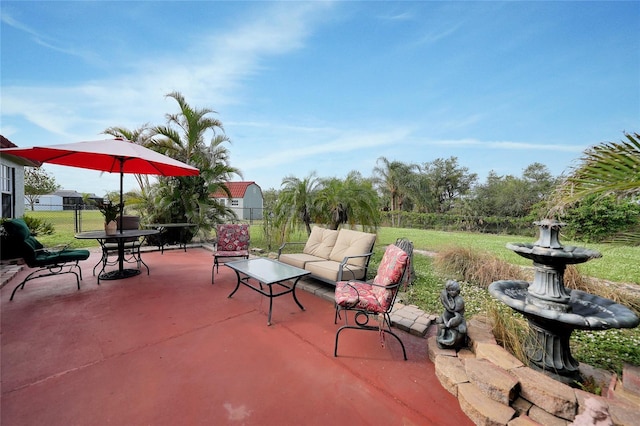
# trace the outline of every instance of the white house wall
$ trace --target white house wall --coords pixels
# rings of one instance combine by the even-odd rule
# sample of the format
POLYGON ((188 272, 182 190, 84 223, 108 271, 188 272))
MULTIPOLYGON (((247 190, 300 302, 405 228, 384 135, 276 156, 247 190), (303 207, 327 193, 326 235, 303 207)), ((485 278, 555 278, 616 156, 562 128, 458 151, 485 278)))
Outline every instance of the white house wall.
POLYGON ((15 170, 14 185, 14 208, 13 216, 16 218, 22 217, 24 214, 24 204, 20 201, 24 199, 24 165, 17 163, 13 161, 9 158, 1 155, 0 160, 0 164, 5 165, 15 170))
MULTIPOLYGON (((34 204, 34 211, 63 211, 63 199, 61 196, 53 195, 42 195, 38 197, 38 202, 34 204)), ((29 210, 30 208, 29 203, 25 196, 25 204, 29 210)))

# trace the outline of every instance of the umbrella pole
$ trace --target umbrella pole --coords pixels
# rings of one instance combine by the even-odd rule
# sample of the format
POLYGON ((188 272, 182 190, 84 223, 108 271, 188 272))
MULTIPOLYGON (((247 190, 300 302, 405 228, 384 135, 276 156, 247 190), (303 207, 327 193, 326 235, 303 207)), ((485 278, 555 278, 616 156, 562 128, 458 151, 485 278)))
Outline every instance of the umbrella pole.
POLYGON ((119 217, 120 225, 119 223, 120 233, 124 232, 123 231, 123 212, 124 208, 123 197, 123 176, 124 160, 125 159, 121 158, 119 159, 120 163, 120 202, 119 206, 120 212, 120 219, 119 217))
MULTIPOLYGON (((124 209, 123 196, 123 180, 124 158, 120 158, 120 206, 119 204, 120 212, 120 216, 119 220, 120 224, 120 233, 123 234, 123 213, 124 209)), ((118 253, 119 271, 121 275, 123 274, 124 264, 124 239, 118 239, 118 253)))

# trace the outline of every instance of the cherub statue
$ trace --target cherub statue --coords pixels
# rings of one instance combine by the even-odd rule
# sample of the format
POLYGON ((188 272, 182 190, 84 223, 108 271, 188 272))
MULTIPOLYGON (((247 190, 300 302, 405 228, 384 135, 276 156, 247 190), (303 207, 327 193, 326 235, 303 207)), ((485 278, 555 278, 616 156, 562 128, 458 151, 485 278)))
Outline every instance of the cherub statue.
POLYGON ((442 315, 437 321, 439 325, 439 332, 436 339, 437 343, 440 348, 453 349, 459 349, 467 345, 467 330, 466 321, 464 317, 465 308, 463 299, 460 295, 460 287, 459 283, 453 280, 447 280, 445 288, 441 293, 440 299, 445 309, 442 315))

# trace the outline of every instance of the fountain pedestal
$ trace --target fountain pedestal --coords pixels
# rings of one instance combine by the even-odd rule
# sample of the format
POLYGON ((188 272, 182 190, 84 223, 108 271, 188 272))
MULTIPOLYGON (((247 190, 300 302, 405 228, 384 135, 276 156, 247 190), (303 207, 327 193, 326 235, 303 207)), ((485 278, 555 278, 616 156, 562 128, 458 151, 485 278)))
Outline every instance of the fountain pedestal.
POLYGON ((528 301, 542 308, 567 312, 569 308, 570 293, 565 289, 563 280, 565 265, 545 265, 534 262, 534 282, 529 286, 528 293, 528 301))
POLYGON ((535 317, 529 316, 528 320, 530 331, 526 352, 529 359, 534 365, 545 371, 549 371, 564 377, 572 379, 579 379, 579 362, 572 357, 569 344, 571 335, 573 331, 573 327, 567 327, 559 326, 557 322, 550 323, 535 317))
POLYGON ((507 247, 522 256, 533 260, 535 273, 533 282, 509 280, 496 281, 489 286, 490 294, 525 316, 529 325, 529 337, 525 345, 525 352, 531 366, 541 370, 555 378, 569 384, 580 380, 579 363, 571 356, 570 337, 574 329, 593 330, 600 330, 612 328, 634 328, 640 323, 640 319, 629 309, 608 299, 586 293, 578 290, 568 291, 564 285, 564 272, 567 264, 578 264, 601 256, 599 252, 582 248, 561 245, 558 237, 560 228, 565 225, 550 219, 534 223, 540 227, 540 238, 533 244, 523 244, 509 243, 507 247))

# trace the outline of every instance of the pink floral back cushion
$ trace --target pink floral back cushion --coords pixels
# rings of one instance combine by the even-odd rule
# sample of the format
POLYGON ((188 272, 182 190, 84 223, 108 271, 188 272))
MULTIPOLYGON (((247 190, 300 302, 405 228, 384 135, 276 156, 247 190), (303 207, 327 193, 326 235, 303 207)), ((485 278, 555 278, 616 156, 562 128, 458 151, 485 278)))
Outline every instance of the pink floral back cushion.
MULTIPOLYGON (((408 261, 408 256, 406 252, 394 244, 388 246, 378 268, 377 274, 372 283, 381 286, 389 286, 399 283, 402 277, 408 261)), ((375 287, 371 290, 382 306, 386 306, 390 303, 397 288, 389 289, 382 287, 375 287)))
POLYGON ((220 251, 234 252, 248 250, 250 238, 249 233, 249 224, 225 224, 218 226, 217 235, 217 250, 220 251))

